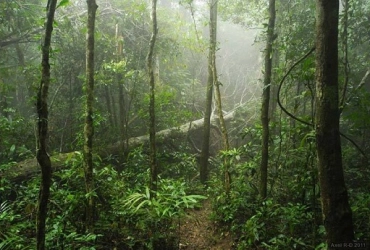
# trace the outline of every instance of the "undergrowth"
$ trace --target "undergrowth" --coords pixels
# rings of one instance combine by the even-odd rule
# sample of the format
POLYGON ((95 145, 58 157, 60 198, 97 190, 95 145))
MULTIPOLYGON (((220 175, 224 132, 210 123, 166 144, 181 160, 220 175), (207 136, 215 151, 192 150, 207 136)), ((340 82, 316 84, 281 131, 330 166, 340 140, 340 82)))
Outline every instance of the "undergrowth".
MULTIPOLYGON (((85 209, 87 200, 84 188, 84 177, 82 165, 82 155, 77 154, 77 157, 67 159, 65 164, 69 167, 54 173, 48 215, 46 233, 46 249, 178 249, 178 235, 179 219, 184 215, 186 210, 199 206, 199 202, 207 197, 193 193, 194 187, 190 189, 189 184, 182 179, 172 179, 160 178, 157 192, 153 193, 146 188, 148 181, 148 174, 146 164, 146 155, 138 150, 130 154, 126 167, 126 171, 118 172, 114 166, 105 164, 98 158, 95 158, 95 173, 96 189, 94 193, 96 199, 95 234, 85 234, 85 209)), ((35 249, 35 220, 39 187, 39 176, 20 183, 10 182, 2 179, 0 210, 0 249, 35 249)))

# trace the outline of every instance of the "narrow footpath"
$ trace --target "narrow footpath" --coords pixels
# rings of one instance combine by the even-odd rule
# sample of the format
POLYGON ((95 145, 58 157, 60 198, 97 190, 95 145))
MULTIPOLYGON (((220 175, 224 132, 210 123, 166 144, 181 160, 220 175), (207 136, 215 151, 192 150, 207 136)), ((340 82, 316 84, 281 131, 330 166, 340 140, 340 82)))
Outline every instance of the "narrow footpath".
POLYGON ((211 214, 212 210, 211 205, 209 201, 205 201, 201 208, 189 210, 186 217, 182 221, 180 228, 180 249, 193 250, 232 250, 233 241, 231 235, 227 232, 222 232, 210 219, 211 214))

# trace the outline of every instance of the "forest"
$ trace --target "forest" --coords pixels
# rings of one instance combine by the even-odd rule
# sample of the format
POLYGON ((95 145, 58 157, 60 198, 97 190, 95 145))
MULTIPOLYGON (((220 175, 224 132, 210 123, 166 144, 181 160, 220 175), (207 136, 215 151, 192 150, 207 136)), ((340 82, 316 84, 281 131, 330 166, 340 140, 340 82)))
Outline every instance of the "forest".
POLYGON ((0 250, 54 249, 165 250, 183 249, 206 250, 364 249, 370 248, 370 0, 126 0, 0 0, 0 250))

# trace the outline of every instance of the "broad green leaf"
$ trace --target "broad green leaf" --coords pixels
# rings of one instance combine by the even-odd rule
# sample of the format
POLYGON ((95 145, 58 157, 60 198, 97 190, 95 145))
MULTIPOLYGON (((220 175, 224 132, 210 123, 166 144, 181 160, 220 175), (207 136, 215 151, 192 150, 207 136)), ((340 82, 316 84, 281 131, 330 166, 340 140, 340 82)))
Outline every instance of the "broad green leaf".
POLYGON ((135 212, 137 212, 140 208, 146 204, 150 203, 149 202, 148 200, 145 200, 143 201, 136 207, 135 212))
POLYGON ((14 153, 15 151, 16 146, 13 144, 10 149, 10 153, 14 153))
POLYGON ((65 6, 69 4, 69 0, 63 0, 58 4, 57 8, 65 6))

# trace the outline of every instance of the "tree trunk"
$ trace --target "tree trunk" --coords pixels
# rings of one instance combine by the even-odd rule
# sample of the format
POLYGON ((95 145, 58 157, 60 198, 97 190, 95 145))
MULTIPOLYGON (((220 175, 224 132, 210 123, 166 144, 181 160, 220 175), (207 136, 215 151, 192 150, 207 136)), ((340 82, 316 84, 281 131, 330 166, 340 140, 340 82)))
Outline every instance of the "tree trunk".
MULTIPOLYGON (((118 69, 115 75, 116 79, 116 83, 118 86, 118 91, 119 99, 118 97, 119 107, 119 133, 122 141, 126 140, 125 139, 125 130, 126 120, 125 99, 125 95, 123 85, 124 83, 122 82, 123 78, 122 73, 118 69)), ((116 62, 117 64, 121 61, 122 57, 123 45, 123 38, 119 36, 119 27, 117 23, 116 25, 116 62)), ((123 163, 125 159, 125 144, 122 144, 122 145, 121 153, 119 157, 123 163)))
POLYGON ((112 114, 114 125, 114 131, 119 130, 117 129, 119 124, 118 119, 118 115, 116 114, 120 112, 118 110, 117 112, 117 107, 116 103, 115 94, 114 95, 115 90, 111 88, 109 88, 109 90, 112 106, 112 114))
POLYGON ((86 67, 86 108, 84 132, 84 161, 85 183, 87 196, 88 198, 86 210, 86 231, 90 233, 94 233, 94 216, 95 204, 93 192, 94 192, 93 163, 92 151, 93 141, 94 128, 93 123, 93 112, 94 90, 94 48, 95 38, 94 34, 95 30, 95 21, 96 11, 98 7, 96 4, 95 0, 87 0, 88 16, 87 22, 86 67))
POLYGON ((153 192, 157 190, 157 176, 158 174, 156 158, 156 147, 155 114, 155 77, 153 64, 154 58, 154 49, 156 40, 157 32, 157 27, 156 8, 157 0, 152 0, 152 8, 151 12, 152 24, 152 35, 149 44, 149 49, 147 57, 147 66, 149 78, 150 97, 149 112, 150 119, 149 130, 150 152, 150 188, 153 192))
POLYGON ((343 14, 343 21, 342 25, 343 29, 342 37, 343 41, 342 40, 343 48, 343 56, 344 76, 344 82, 339 105, 340 110, 342 110, 344 106, 344 104, 346 100, 346 95, 349 82, 350 67, 349 63, 348 52, 348 35, 349 15, 349 11, 350 5, 349 0, 344 0, 343 3, 343 9, 344 7, 343 14))
POLYGON ((354 238, 352 215, 348 200, 347 190, 345 184, 342 163, 341 146, 339 130, 339 118, 340 118, 338 94, 338 29, 339 7, 339 0, 316 0, 316 7, 317 16, 316 21, 316 112, 315 119, 316 141, 317 150, 322 209, 327 240, 328 245, 328 249, 336 249, 335 244, 346 242, 352 242, 354 238))
POLYGON ((265 53, 265 63, 264 84, 262 98, 261 122, 262 124, 262 150, 260 170, 260 195, 263 200, 267 197, 267 187, 268 167, 269 147, 268 143, 269 139, 269 110, 270 94, 270 90, 272 70, 272 49, 274 37, 275 17, 275 0, 269 0, 269 20, 267 32, 267 37, 265 53))
MULTIPOLYGON (((223 143, 223 150, 227 151, 230 149, 229 142, 228 134, 223 113, 222 108, 222 101, 221 97, 220 88, 221 83, 218 80, 216 61, 216 49, 212 51, 212 65, 213 81, 215 86, 216 102, 217 111, 219 119, 223 143)), ((224 163, 224 178, 225 192, 228 194, 230 190, 231 182, 231 178, 229 170, 229 159, 225 154, 224 163)), ((213 29, 215 34, 212 42, 216 48, 217 40, 217 4, 217 0, 214 4, 213 19, 212 25, 214 26, 213 29)))
POLYGON ((42 73, 40 85, 38 92, 37 99, 38 126, 37 143, 37 152, 36 154, 37 160, 41 168, 41 182, 38 201, 36 224, 36 228, 37 250, 45 250, 45 225, 48 211, 47 207, 50 194, 50 190, 52 173, 50 157, 47 153, 48 120, 48 107, 47 102, 48 90, 50 83, 50 69, 49 56, 54 17, 57 1, 58 0, 49 0, 47 6, 47 17, 45 27, 45 35, 42 47, 42 73))
POLYGON ((208 61, 208 76, 206 92, 206 104, 204 118, 203 135, 203 139, 201 151, 200 162, 200 181, 204 185, 208 178, 208 161, 209 155, 210 127, 210 121, 212 109, 212 101, 214 81, 214 57, 216 50, 216 42, 217 12, 217 0, 210 0, 210 22, 209 26, 210 34, 209 50, 208 61))
POLYGON ((108 115, 109 125, 110 123, 111 128, 115 128, 115 123, 113 119, 114 119, 114 117, 112 111, 113 110, 111 106, 111 101, 110 97, 109 88, 106 84, 104 87, 104 95, 106 102, 107 109, 108 115))

